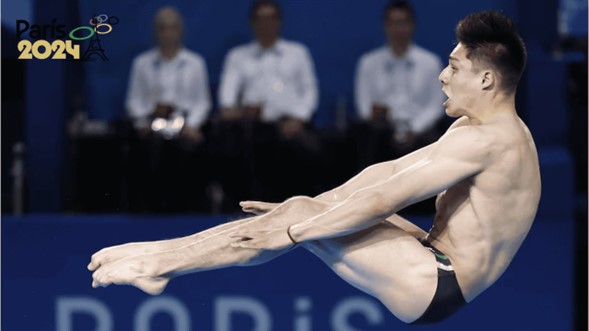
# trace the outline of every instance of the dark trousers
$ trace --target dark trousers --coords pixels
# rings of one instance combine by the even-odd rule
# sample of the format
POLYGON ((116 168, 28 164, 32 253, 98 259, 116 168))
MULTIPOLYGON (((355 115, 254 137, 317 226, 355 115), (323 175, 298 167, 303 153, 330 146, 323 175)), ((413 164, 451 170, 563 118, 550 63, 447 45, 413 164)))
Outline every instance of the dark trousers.
POLYGON ((222 212, 236 212, 240 210, 238 203, 243 200, 258 200, 279 202, 293 195, 311 195, 316 193, 317 175, 321 170, 321 142, 309 127, 302 133, 296 136, 287 138, 282 136, 275 123, 268 123, 255 120, 236 120, 232 121, 220 121, 216 123, 211 141, 214 146, 214 180, 218 182, 223 189, 223 197, 222 212))
POLYGON ((207 144, 203 142, 197 143, 183 139, 165 139, 154 133, 144 136, 135 136, 132 140, 130 151, 130 162, 128 171, 129 189, 129 201, 131 211, 138 212, 187 213, 206 212, 210 210, 210 202, 207 197, 206 191, 210 177, 210 157, 207 144))
POLYGON ((395 139, 395 132, 394 125, 385 124, 376 126, 366 122, 352 123, 349 133, 349 142, 355 151, 356 155, 356 164, 358 171, 375 163, 396 159, 434 142, 440 137, 447 128, 447 125, 444 120, 440 120, 431 128, 423 132, 416 136, 412 143, 408 144, 404 144, 398 143, 395 139))

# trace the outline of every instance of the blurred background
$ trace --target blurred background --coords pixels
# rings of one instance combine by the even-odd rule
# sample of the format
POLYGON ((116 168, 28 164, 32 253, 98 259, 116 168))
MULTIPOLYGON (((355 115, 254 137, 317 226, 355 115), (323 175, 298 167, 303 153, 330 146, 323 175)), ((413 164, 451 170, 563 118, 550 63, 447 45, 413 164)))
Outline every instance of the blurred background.
MULTIPOLYGON (((249 18, 252 1, 234 0, 160 1, 2 0, 2 198, 2 326, 7 330, 386 330, 405 328, 376 301, 345 284, 311 256, 299 250, 266 266, 218 271, 174 280, 162 297, 149 297, 132 288, 91 289, 86 265, 91 254, 102 247, 120 243, 182 236, 241 216, 237 203, 241 198, 280 201, 292 195, 314 195, 338 185, 370 163, 409 151, 402 148, 366 158, 368 146, 356 129, 361 122, 355 89, 359 59, 366 53, 386 44, 382 13, 388 1, 278 0, 282 14, 281 37, 306 46, 316 81, 316 101, 300 140, 287 136, 257 140, 267 128, 245 121, 236 126, 226 124, 219 92, 229 50, 255 39, 249 18), (182 46, 200 55, 207 73, 203 95, 208 94, 209 105, 196 139, 187 144, 177 136, 158 135, 154 121, 147 140, 126 107, 134 58, 155 47, 154 17, 159 8, 169 5, 176 7, 183 18, 182 46), (111 32, 78 42, 87 60, 21 60, 17 44, 22 38, 54 40, 61 24, 69 31, 104 13, 111 18, 111 32), (27 21, 32 26, 26 34, 18 35, 19 21, 27 21)), ((587 330, 587 1, 576 0, 509 1, 415 0, 414 42, 435 54, 444 66, 454 45, 454 26, 468 13, 486 9, 500 10, 514 19, 528 49, 528 64, 517 93, 517 110, 535 137, 542 167, 543 193, 535 225, 510 268, 497 284, 457 315, 437 326, 417 328, 467 330, 587 330)), ((431 222, 432 200, 400 212, 426 229, 431 222)), ((452 122, 442 117, 435 125, 442 131, 452 122)), ((278 132, 293 123, 281 117, 278 132)), ((393 125, 393 136, 402 130, 393 125)))

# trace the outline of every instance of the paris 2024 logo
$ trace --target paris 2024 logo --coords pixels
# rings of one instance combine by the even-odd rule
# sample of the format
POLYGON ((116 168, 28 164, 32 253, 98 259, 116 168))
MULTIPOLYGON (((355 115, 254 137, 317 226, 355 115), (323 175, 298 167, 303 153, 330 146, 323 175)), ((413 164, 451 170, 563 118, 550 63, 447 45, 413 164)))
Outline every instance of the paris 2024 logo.
POLYGON ((98 58, 105 62, 109 60, 105 52, 100 43, 100 37, 112 33, 114 25, 118 24, 119 20, 116 16, 109 16, 106 14, 95 15, 89 20, 88 25, 79 26, 67 31, 66 25, 62 24, 56 24, 56 19, 53 20, 52 24, 31 24, 25 20, 17 20, 16 27, 17 38, 22 40, 17 43, 17 48, 20 53, 18 59, 27 60, 35 59, 42 60, 50 59, 55 60, 65 60, 96 61, 98 58), (90 39, 87 47, 83 53, 80 52, 80 42, 90 39), (21 39, 26 37, 28 33, 28 39, 21 39))

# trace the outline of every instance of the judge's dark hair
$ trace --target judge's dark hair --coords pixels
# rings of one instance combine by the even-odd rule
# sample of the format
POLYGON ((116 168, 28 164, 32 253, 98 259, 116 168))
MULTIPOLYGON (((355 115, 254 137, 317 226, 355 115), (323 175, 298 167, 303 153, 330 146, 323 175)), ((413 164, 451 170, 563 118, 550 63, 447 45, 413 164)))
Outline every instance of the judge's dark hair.
POLYGON ((467 51, 467 58, 471 60, 475 68, 488 66, 495 70, 500 76, 500 87, 509 92, 515 92, 516 89, 526 64, 527 55, 524 43, 519 34, 515 24, 510 18, 499 12, 490 10, 474 13, 469 15, 459 22, 456 28, 456 36, 457 42, 463 45, 467 51))
POLYGON ((393 0, 389 2, 388 2, 384 9, 382 18, 384 23, 386 21, 390 12, 394 10, 402 10, 408 12, 413 22, 415 22, 416 18, 415 15, 415 11, 412 5, 409 1, 405 0, 393 0))
POLYGON ((278 19, 282 19, 282 14, 280 6, 274 1, 270 0, 257 0, 253 2, 254 3, 250 6, 249 13, 249 18, 250 20, 254 20, 256 18, 257 12, 260 8, 268 6, 275 8, 277 15, 278 19))

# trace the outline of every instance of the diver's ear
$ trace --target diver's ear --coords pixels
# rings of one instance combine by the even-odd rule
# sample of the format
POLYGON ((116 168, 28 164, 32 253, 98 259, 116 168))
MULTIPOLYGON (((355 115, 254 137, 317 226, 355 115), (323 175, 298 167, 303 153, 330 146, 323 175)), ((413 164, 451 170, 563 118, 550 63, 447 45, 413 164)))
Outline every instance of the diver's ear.
POLYGON ((481 72, 481 86, 483 90, 487 90, 493 88, 496 83, 496 76, 494 72, 490 70, 486 70, 481 72))

